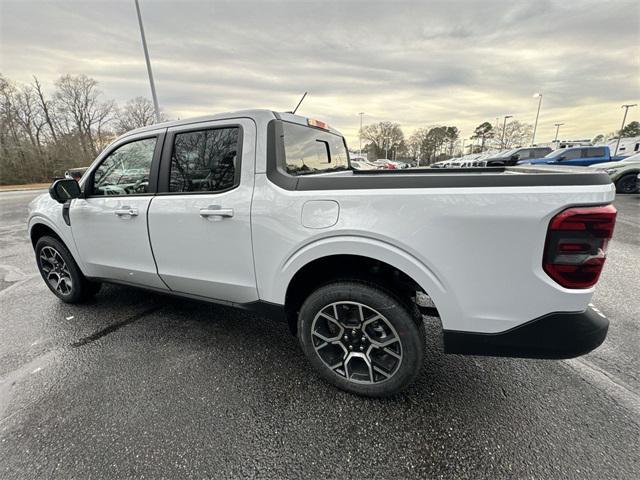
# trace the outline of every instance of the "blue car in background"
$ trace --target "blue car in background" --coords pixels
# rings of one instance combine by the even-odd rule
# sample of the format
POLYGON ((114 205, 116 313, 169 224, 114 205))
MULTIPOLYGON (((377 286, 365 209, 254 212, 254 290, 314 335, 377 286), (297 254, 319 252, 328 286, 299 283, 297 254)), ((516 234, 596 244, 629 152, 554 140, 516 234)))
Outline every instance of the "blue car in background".
POLYGON ((610 151, 608 146, 603 146, 587 147, 581 146, 555 150, 544 157, 536 159, 530 159, 518 162, 518 165, 545 164, 557 165, 580 166, 588 166, 594 164, 620 160, 623 157, 611 157, 610 151))

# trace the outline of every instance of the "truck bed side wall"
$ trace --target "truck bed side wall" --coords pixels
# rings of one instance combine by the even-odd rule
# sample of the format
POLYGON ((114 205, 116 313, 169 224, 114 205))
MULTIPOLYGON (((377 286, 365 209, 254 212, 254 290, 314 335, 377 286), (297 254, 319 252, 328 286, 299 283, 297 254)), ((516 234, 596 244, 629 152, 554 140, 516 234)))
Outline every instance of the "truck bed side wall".
POLYGON ((615 198, 612 185, 528 187, 289 191, 272 184, 264 174, 257 174, 252 209, 252 227, 258 290, 262 300, 283 304, 289 281, 301 266, 324 255, 349 254, 370 256, 395 266, 413 278, 431 296, 439 310, 444 329, 491 333, 503 331, 551 312, 569 312, 585 310, 594 290, 567 290, 556 284, 542 269, 542 258, 547 228, 551 216, 572 205, 593 205, 610 203, 615 198), (333 200, 339 204, 339 217, 334 226, 318 229, 303 227, 301 220, 303 204, 316 200, 333 200))

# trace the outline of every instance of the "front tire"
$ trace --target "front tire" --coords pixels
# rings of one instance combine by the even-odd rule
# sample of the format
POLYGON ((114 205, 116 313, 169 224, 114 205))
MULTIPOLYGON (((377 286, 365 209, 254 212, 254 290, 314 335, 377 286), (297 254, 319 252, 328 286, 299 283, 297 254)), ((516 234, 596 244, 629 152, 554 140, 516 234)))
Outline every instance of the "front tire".
POLYGON ((622 176, 615 184, 617 193, 624 194, 632 194, 637 192, 639 188, 637 177, 637 173, 632 173, 622 176))
POLYGON ((382 397, 392 395, 407 387, 417 376, 423 364, 425 345, 425 331, 422 319, 408 303, 404 302, 390 291, 376 285, 357 281, 340 281, 320 287, 307 298, 301 308, 298 320, 298 336, 303 351, 310 362, 323 379, 341 389, 355 394, 374 397, 382 397))
POLYGON ((101 287, 100 283, 90 281, 83 275, 69 251, 62 242, 50 236, 43 236, 36 243, 35 249, 37 264, 41 275, 49 289, 59 298, 66 303, 80 303, 87 300, 97 294, 101 287))

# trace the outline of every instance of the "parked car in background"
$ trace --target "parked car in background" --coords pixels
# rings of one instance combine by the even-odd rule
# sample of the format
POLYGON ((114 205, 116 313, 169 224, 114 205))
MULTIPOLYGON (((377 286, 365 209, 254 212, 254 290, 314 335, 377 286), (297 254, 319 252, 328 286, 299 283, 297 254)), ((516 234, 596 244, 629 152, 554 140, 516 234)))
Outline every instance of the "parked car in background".
POLYGON ((373 163, 367 161, 365 160, 359 159, 357 160, 350 160, 350 165, 354 168, 358 170, 374 170, 380 168, 379 166, 373 163))
POLYGON ((608 174, 615 185, 617 193, 625 194, 638 193, 640 189, 637 178, 640 173, 640 154, 636 154, 615 162, 609 162, 604 165, 600 164, 591 165, 591 168, 603 169, 608 174))
POLYGON ((551 153, 552 149, 549 147, 533 147, 523 148, 522 147, 499 153, 498 155, 484 159, 485 163, 485 166, 507 166, 516 165, 518 162, 541 158, 551 153))
POLYGON ((383 169, 397 169, 398 167, 396 163, 390 160, 386 159, 378 159, 372 163, 376 165, 380 168, 383 169))
POLYGON ((72 168, 67 170, 64 175, 67 178, 72 178, 76 180, 77 181, 79 181, 82 176, 86 171, 89 167, 80 167, 76 168, 72 168))
POLYGON ((543 158, 534 159, 519 161, 517 165, 542 164, 576 166, 589 166, 593 164, 608 162, 620 159, 622 157, 611 157, 609 146, 597 146, 595 147, 575 147, 564 149, 554 151, 543 158))
POLYGON ((410 164, 405 162, 399 161, 393 160, 395 161, 391 161, 391 163, 394 163, 398 169, 405 169, 410 167, 410 164))

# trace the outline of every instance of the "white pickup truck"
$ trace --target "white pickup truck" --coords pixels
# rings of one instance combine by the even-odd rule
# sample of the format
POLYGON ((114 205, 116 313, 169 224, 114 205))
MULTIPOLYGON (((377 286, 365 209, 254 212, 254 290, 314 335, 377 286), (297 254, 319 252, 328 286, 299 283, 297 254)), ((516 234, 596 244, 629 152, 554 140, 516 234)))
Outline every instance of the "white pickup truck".
POLYGON ((49 289, 64 302, 79 302, 97 293, 101 282, 120 283, 166 293, 257 310, 286 320, 309 361, 323 378, 344 390, 368 396, 391 395, 411 383, 423 364, 425 333, 421 312, 441 318, 445 353, 543 358, 566 358, 581 355, 599 346, 607 335, 608 321, 588 307, 615 224, 614 189, 607 174, 589 169, 553 167, 502 167, 475 169, 352 170, 344 137, 323 122, 287 113, 251 110, 161 124, 128 132, 105 149, 79 181, 67 179, 54 181, 49 193, 31 203, 28 226, 39 269, 49 289))

